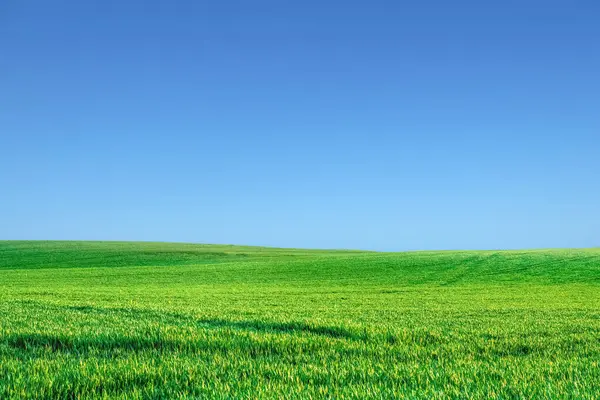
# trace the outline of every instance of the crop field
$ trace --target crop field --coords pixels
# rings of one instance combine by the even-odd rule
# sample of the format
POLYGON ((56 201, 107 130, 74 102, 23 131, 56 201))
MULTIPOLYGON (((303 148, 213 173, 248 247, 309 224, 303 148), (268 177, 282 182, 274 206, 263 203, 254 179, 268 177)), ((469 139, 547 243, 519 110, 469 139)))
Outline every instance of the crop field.
POLYGON ((258 248, 254 247, 156 243, 0 241, 0 399, 40 398, 49 399, 307 398, 508 399, 597 399, 600 395, 600 249, 509 251, 458 251, 389 253, 258 248))

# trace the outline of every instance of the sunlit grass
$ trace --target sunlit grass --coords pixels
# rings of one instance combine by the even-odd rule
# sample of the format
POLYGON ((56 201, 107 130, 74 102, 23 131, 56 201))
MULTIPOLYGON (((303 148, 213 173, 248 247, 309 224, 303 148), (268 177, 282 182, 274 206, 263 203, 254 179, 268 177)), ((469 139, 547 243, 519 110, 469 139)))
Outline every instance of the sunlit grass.
POLYGON ((600 390, 600 250, 575 250, 382 253, 272 249, 246 247, 148 243, 54 242, 0 242, 0 398, 503 398, 596 398, 600 390))

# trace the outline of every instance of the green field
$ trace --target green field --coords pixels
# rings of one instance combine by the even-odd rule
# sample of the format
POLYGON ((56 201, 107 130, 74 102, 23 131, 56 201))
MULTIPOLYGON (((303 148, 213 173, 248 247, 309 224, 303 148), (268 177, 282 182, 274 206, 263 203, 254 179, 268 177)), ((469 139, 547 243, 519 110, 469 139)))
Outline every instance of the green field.
POLYGON ((95 242, 28 242, 0 241, 0 399, 25 398, 132 398, 403 398, 594 399, 600 397, 600 249, 517 251, 462 251, 389 253, 304 250, 182 244, 95 242))

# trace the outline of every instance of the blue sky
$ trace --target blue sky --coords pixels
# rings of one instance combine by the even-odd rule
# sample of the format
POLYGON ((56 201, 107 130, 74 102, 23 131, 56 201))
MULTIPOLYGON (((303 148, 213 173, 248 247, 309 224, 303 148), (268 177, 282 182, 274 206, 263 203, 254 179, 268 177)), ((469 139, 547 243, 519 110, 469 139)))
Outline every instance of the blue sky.
POLYGON ((174 241, 328 248, 357 248, 378 250, 582 247, 600 246, 600 23, 600 3, 593 1, 311 1, 107 1, 99 2, 8 0, 0 3, 0 239, 61 239, 174 241))

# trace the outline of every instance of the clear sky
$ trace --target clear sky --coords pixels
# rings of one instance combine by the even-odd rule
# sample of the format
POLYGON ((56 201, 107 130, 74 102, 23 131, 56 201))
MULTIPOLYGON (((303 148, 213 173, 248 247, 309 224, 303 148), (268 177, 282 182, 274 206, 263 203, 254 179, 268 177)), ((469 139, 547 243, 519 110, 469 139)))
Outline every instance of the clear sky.
POLYGON ((5 0, 0 2, 0 239, 74 239, 174 241, 302 247, 391 250, 562 247, 600 247, 600 2, 595 0, 531 1, 432 0, 414 1, 261 1, 58 1, 5 0))

